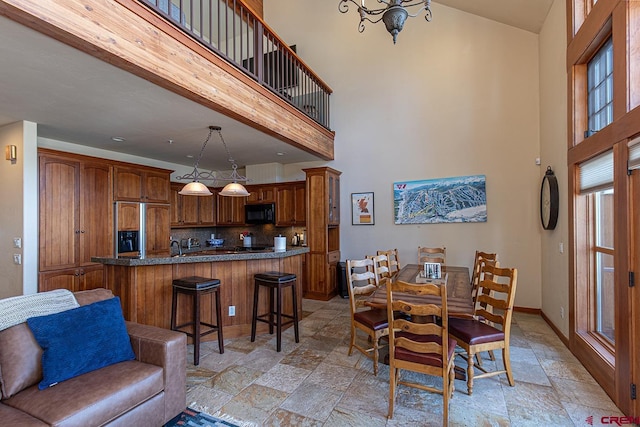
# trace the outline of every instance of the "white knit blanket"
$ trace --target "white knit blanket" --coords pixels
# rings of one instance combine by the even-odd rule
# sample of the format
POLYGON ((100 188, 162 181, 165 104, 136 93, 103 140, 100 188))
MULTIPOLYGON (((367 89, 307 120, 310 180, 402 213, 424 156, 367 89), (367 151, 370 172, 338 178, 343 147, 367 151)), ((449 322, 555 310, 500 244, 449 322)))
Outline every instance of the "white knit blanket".
POLYGON ((79 306, 72 292, 64 289, 59 289, 30 295, 18 296, 0 300, 0 331, 21 323, 26 321, 27 318, 57 313, 78 307, 79 306))

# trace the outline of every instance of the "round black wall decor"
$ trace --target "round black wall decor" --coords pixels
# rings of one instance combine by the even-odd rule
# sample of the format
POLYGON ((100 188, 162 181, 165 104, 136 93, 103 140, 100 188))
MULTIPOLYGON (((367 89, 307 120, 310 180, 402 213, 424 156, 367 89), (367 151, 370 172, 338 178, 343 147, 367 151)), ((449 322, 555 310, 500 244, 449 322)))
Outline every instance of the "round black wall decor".
POLYGON ((557 179, 550 165, 548 167, 542 181, 540 196, 540 215, 542 226, 545 230, 554 230, 557 224, 559 208, 559 195, 557 179))

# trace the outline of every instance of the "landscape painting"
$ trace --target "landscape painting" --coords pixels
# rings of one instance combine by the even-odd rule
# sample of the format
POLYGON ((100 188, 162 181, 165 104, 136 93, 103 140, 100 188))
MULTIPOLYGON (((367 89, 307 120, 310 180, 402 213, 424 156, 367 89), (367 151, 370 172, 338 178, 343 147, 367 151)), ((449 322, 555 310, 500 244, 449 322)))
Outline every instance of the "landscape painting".
POLYGON ((393 183, 394 197, 394 214, 395 224, 455 223, 462 222, 487 222, 486 197, 486 175, 475 175, 470 176, 443 178, 417 181, 399 182, 393 183))

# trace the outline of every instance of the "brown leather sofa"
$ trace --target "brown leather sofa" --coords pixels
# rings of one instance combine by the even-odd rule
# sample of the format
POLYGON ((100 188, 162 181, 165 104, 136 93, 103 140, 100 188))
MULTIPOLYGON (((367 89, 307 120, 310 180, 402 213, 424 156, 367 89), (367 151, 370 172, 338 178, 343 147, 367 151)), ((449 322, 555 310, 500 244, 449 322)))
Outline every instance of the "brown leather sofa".
MULTIPOLYGON (((2 396, 0 403, 0 425, 25 426, 162 426, 185 409, 186 399, 186 336, 181 333, 145 325, 125 322, 135 355, 135 360, 117 363, 62 382, 44 390, 37 389, 42 375, 41 357, 42 351, 25 322, 0 331, 0 381, 2 396)), ((73 294, 81 306, 113 297, 112 292, 103 288, 73 294)))

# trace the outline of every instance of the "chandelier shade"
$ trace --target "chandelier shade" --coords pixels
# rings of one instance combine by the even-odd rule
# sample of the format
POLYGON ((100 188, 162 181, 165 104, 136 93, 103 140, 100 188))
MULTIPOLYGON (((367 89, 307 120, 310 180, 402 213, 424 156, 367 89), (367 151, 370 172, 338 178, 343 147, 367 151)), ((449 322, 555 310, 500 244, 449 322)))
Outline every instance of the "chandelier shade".
POLYGON ((433 19, 430 7, 431 0, 375 0, 380 4, 385 5, 384 7, 376 8, 367 8, 365 5, 365 0, 361 0, 359 5, 355 0, 340 0, 338 8, 341 13, 347 13, 349 10, 349 3, 353 3, 357 8, 360 18, 358 29, 361 34, 365 29, 365 21, 376 23, 383 21, 388 32, 392 35, 394 44, 396 44, 397 37, 404 27, 405 22, 408 17, 417 17, 424 9, 425 13, 425 20, 429 22, 433 19), (408 12, 413 11, 413 13, 408 12))
POLYGON ((203 196, 209 196, 213 194, 208 188, 208 187, 201 183, 196 181, 194 181, 185 185, 178 193, 182 195, 203 196))
POLYGON ((233 182, 226 185, 226 186, 218 193, 223 196, 240 197, 245 197, 250 195, 246 188, 242 185, 235 182, 233 182))

